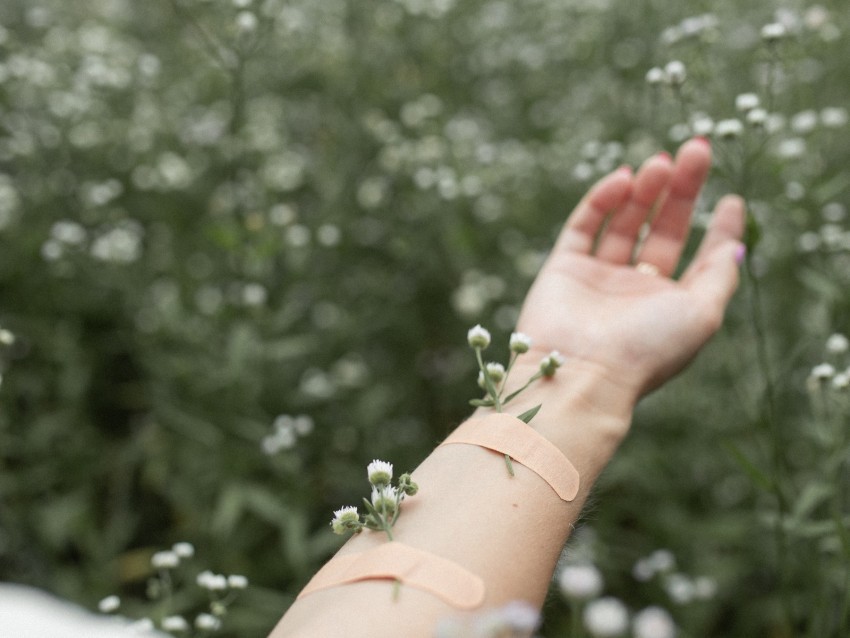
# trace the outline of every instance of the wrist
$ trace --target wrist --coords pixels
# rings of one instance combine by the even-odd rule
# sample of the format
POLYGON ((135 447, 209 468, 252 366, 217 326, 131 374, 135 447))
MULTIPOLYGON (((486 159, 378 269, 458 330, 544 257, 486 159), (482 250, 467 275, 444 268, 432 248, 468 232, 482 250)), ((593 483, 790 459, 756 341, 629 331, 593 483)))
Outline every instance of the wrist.
MULTIPOLYGON (((636 391, 618 384, 609 378, 598 364, 568 358, 552 377, 544 377, 536 381, 514 399, 502 407, 502 412, 515 416, 541 405, 542 406, 529 425, 551 441, 569 458, 578 452, 584 454, 592 451, 593 456, 607 460, 628 432, 634 407, 639 396, 636 391)), ((539 371, 539 361, 545 354, 533 350, 519 358, 511 370, 502 396, 506 397, 525 384, 530 377, 539 371)), ((474 415, 481 417, 495 412, 495 408, 479 408, 474 415)))

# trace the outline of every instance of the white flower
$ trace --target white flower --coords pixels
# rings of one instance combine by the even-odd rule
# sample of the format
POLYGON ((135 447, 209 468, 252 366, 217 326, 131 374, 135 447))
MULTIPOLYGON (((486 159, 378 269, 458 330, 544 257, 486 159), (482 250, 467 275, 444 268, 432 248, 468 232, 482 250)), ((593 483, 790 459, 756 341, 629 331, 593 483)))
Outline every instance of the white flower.
POLYGON ((121 602, 119 597, 115 595, 111 595, 101 599, 98 603, 98 608, 100 612, 105 613, 110 613, 117 610, 120 606, 121 602))
POLYGON ((664 81, 665 77, 664 70, 658 67, 653 67, 647 71, 645 78, 646 82, 652 85, 657 85, 664 81))
POLYGON ((207 613, 201 613, 196 616, 194 624, 197 629, 209 631, 215 631, 221 628, 221 622, 219 618, 207 613))
POLYGON ((810 374, 811 377, 818 380, 827 380, 833 377, 836 372, 835 367, 828 363, 822 363, 813 368, 810 374))
POLYGON ((687 76, 685 64, 678 60, 674 60, 667 63, 664 68, 665 79, 670 85, 677 86, 683 84, 687 76))
POLYGON ((758 95, 754 93, 744 93, 738 95, 735 100, 736 109, 743 112, 748 112, 760 106, 760 101, 758 95))
POLYGON ((541 360, 540 369, 544 376, 551 377, 555 374, 556 370, 565 363, 564 357, 557 351, 553 351, 541 360))
POLYGON ((248 578, 243 575, 233 574, 227 577, 227 581, 229 588, 234 589, 246 589, 249 583, 248 578))
POLYGON ((743 132, 743 124, 737 119, 726 119, 718 122, 715 128, 715 134, 720 137, 729 139, 739 137, 743 132))
POLYGON ((393 465, 389 462, 378 460, 373 460, 367 467, 367 475, 369 482, 374 486, 379 487, 389 485, 393 476, 393 465))
POLYGON ((686 575, 679 573, 675 573, 666 577, 664 581, 664 587, 671 599, 675 602, 682 605, 687 604, 693 601, 696 595, 694 582, 686 575))
POLYGON ((657 549, 647 558, 655 572, 664 572, 672 570, 675 566, 676 563, 674 554, 669 549, 657 549))
POLYGON ((826 343, 826 351, 833 354, 841 354, 847 352, 850 347, 850 340, 844 335, 836 332, 829 337, 826 343))
POLYGON ((717 583, 713 578, 706 576, 699 576, 694 581, 694 589, 696 598, 703 600, 709 600, 715 596, 717 589, 717 583))
MULTIPOLYGON (((495 386, 498 386, 504 379, 506 371, 502 364, 494 362, 489 362, 485 364, 485 366, 488 375, 495 386)), ((478 380, 478 385, 483 389, 487 389, 483 370, 479 371, 478 380)))
POLYGON ((790 126, 793 131, 798 134, 806 134, 811 132, 818 126, 818 113, 815 111, 810 109, 799 112, 791 118, 790 126))
POLYGON ((584 624, 589 633, 596 638, 612 638, 623 635, 628 627, 629 619, 628 612, 624 604, 619 599, 612 597, 605 597, 590 601, 584 609, 583 618, 584 624))
POLYGON ((675 624, 670 614, 662 608, 656 606, 652 606, 644 609, 637 613, 633 620, 633 634, 634 638, 675 638, 676 634, 676 629, 675 624))
POLYGON ((569 565, 562 569, 558 577, 558 584, 561 592, 566 598, 576 600, 588 600, 597 597, 602 592, 603 584, 603 579, 599 570, 592 564, 585 565, 569 565))
POLYGON ((175 568, 179 565, 180 557, 173 551, 168 550, 156 552, 151 558, 151 563, 154 568, 161 569, 170 569, 175 568))
POLYGON ((190 543, 186 542, 177 542, 172 547, 172 551, 180 558, 190 558, 194 556, 195 550, 194 546, 190 543))
POLYGON ((184 617, 176 615, 174 616, 168 616, 162 619, 161 624, 163 630, 171 632, 185 632, 190 630, 190 626, 184 617))
POLYGON ((840 107, 826 107, 821 111, 820 116, 821 122, 824 126, 832 128, 842 127, 848 123, 848 114, 847 109, 840 107))
POLYGON ((144 617, 137 620, 127 626, 128 631, 146 635, 154 630, 154 622, 149 618, 144 617))
POLYGON ((219 574, 215 574, 208 570, 199 573, 196 579, 197 586, 210 591, 220 591, 225 590, 229 587, 225 576, 219 574))
POLYGON ((765 126, 768 119, 768 112, 762 108, 755 108, 746 113, 746 119, 748 123, 754 126, 765 126))
POLYGON ((374 507, 380 513, 392 514, 396 509, 398 493, 395 487, 390 486, 380 489, 372 487, 371 500, 374 507))
POLYGON ((7 329, 0 328, 0 344, 5 345, 10 345, 14 343, 16 339, 15 335, 7 329))
POLYGON ((761 37, 766 42, 771 43, 775 42, 784 37, 787 33, 786 27, 782 24, 777 22, 764 25, 761 30, 761 37))
POLYGON ((530 349, 532 341, 530 336, 519 332, 513 332, 510 337, 510 350, 519 354, 525 353, 530 349))
POLYGON ((832 382, 833 387, 839 390, 847 389, 850 385, 850 376, 847 372, 843 372, 837 374, 833 377, 832 382))
POLYGON ((477 348, 484 349, 488 347, 491 341, 491 336, 489 332, 479 324, 475 326, 468 331, 467 339, 469 344, 472 348, 477 348))

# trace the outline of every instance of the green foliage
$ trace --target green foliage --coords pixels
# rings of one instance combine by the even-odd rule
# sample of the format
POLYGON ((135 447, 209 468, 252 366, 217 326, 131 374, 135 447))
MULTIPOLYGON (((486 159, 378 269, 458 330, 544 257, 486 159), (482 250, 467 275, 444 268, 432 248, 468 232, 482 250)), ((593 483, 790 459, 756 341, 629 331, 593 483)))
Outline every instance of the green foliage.
MULTIPOLYGON (((848 16, 843 2, 790 3, 776 15, 774 3, 571 0, 256 0, 251 1, 7 0, 0 5, 0 324, 17 337, 0 350, 0 578, 42 586, 92 607, 106 594, 143 591, 155 549, 190 540, 215 571, 247 575, 252 585, 229 614, 222 635, 262 636, 339 541, 328 530, 328 511, 357 498, 364 464, 377 456, 411 468, 465 415, 476 369, 462 336, 469 325, 484 321, 506 336, 513 328, 520 301, 565 215, 597 175, 677 143, 701 124, 739 117, 734 97, 752 91, 773 118, 763 129, 745 123, 741 136, 714 140, 718 166, 698 215, 699 222, 720 193, 736 189, 748 198, 751 214, 747 275, 723 331, 693 368, 639 408, 634 432, 600 483, 597 506, 587 516, 610 590, 634 608, 667 605, 688 635, 846 635, 848 610, 847 390, 807 381, 810 369, 828 357, 839 373, 850 361, 823 349, 829 334, 850 332, 848 194, 847 102, 848 16), (631 565, 660 546, 671 548, 686 571, 710 576, 718 585, 714 597, 678 606, 663 587, 635 586, 631 565), (278 414, 309 414, 313 430, 286 434, 274 455, 262 451, 278 414), (678 59, 688 71, 681 87, 649 86, 646 72, 678 59), (778 20, 788 26, 788 36, 771 45, 759 38, 761 26, 778 20), (716 19, 687 22, 705 10, 716 19)), ((569 624, 569 608, 553 599, 543 632, 552 637, 569 624)))

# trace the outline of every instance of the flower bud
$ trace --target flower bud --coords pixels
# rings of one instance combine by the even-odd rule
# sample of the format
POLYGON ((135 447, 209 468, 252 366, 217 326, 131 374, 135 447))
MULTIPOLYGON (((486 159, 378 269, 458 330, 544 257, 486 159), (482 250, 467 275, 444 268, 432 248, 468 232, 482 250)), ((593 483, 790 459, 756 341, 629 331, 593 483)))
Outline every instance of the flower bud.
POLYGON ((351 506, 347 506, 335 511, 331 524, 334 533, 342 535, 348 531, 357 530, 360 526, 359 515, 357 507, 351 506))
POLYGON ((523 333, 517 332, 513 332, 510 337, 510 351, 520 354, 527 352, 530 348, 532 342, 530 337, 523 333))
POLYGON ((418 485, 412 481, 411 475, 408 473, 403 473, 399 478, 399 488, 405 495, 410 496, 414 496, 418 491, 418 485))
POLYGON ((387 462, 378 460, 374 460, 367 466, 367 474, 369 482, 376 487, 384 487, 389 485, 392 479, 393 473, 393 465, 387 462))
POLYGON ((556 351, 553 351, 543 359, 540 364, 541 373, 546 377, 552 377, 558 368, 562 366, 565 361, 562 355, 556 351))
POLYGON ((489 332, 479 324, 470 329, 467 336, 469 346, 475 349, 486 349, 489 345, 491 341, 491 336, 489 332))

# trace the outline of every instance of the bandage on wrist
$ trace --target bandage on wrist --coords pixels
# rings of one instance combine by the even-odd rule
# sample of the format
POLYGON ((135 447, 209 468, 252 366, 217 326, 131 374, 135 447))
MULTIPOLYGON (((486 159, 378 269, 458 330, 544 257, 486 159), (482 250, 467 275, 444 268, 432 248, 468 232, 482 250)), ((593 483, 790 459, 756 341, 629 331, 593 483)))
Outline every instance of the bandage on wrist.
POLYGON ((484 603, 485 589, 483 580, 456 563, 431 553, 416 549, 398 542, 387 542, 361 553, 337 555, 321 568, 298 595, 299 599, 311 593, 338 586, 368 580, 384 580, 399 581, 403 584, 429 593, 458 609, 473 609, 484 603))
POLYGON ((468 420, 459 426, 441 445, 458 444, 476 445, 508 455, 511 459, 528 468, 547 482, 563 501, 572 501, 578 493, 580 481, 579 473, 575 467, 554 444, 518 418, 504 413, 496 413, 485 417, 468 420))

